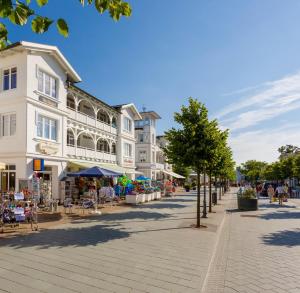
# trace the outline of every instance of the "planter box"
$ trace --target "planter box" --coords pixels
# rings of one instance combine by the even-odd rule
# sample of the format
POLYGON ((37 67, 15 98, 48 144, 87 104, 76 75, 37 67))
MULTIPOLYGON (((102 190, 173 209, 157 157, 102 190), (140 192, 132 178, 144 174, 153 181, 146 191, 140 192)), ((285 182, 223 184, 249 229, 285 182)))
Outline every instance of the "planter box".
POLYGON ((139 194, 138 196, 138 200, 140 203, 144 203, 145 201, 145 194, 139 194))
POLYGON ((155 198, 155 192, 151 193, 151 200, 154 200, 155 198))
POLYGON ((152 197, 151 194, 145 194, 145 201, 147 202, 151 201, 152 197))
POLYGON ((161 192, 159 191, 157 192, 156 193, 156 198, 157 200, 161 199, 161 192))
POLYGON ((238 207, 239 210, 248 211, 253 211, 258 209, 258 203, 257 199, 253 198, 250 198, 252 199, 238 197, 237 199, 238 207))
POLYGON ((126 195, 126 203, 129 204, 138 204, 140 202, 139 199, 139 195, 126 195))

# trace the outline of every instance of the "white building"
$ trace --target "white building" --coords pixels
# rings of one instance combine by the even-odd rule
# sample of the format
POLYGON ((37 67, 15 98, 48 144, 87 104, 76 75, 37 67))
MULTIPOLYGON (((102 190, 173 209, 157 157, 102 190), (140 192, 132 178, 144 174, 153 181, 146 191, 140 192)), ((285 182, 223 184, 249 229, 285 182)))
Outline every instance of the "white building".
POLYGON ((135 171, 134 120, 142 118, 132 103, 118 108, 110 106, 74 85, 81 81, 80 77, 61 53, 57 47, 26 42, 19 42, 8 47, 0 52, 0 161, 6 163, 6 170, 1 171, 0 190, 7 191, 12 189, 19 190, 20 185, 24 184, 36 174, 41 180, 41 192, 51 193, 53 199, 63 199, 64 195, 60 188, 60 180, 65 176, 67 171, 98 165, 112 170, 116 170, 133 176, 135 171), (45 166, 44 170, 36 173, 33 170, 33 159, 43 159, 45 166), (131 130, 123 124, 126 120, 127 125, 131 125, 131 130))

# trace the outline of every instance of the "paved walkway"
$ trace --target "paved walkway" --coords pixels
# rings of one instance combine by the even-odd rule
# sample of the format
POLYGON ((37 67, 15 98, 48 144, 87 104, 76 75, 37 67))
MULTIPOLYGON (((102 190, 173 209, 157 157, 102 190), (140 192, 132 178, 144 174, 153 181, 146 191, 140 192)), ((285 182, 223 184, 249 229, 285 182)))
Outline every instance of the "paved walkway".
MULTIPOLYGON (((269 204, 268 200, 260 200, 260 210, 253 212, 239 212, 234 209, 226 215, 224 227, 220 236, 220 241, 209 273, 209 277, 204 292, 207 293, 227 293, 246 292, 277 293, 281 292, 300 293, 300 200, 291 200, 283 207, 279 207, 278 204, 269 204)), ((234 202, 232 202, 232 207, 235 207, 234 202)))
POLYGON ((207 276, 207 272, 218 235, 218 228, 224 217, 223 209, 228 203, 227 199, 222 200, 223 205, 219 205, 213 210, 217 211, 202 223, 208 225, 206 229, 199 230, 190 227, 195 221, 196 193, 185 195, 150 203, 123 211, 82 220, 25 236, 13 236, 9 239, 0 239, 0 292, 109 292, 200 292, 207 276))

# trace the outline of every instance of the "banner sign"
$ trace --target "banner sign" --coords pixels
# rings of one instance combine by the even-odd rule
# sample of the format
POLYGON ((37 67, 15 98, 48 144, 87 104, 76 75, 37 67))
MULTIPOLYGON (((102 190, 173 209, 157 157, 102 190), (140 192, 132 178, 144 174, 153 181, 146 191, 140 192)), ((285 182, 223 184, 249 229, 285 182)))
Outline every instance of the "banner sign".
POLYGON ((44 159, 33 159, 33 171, 44 171, 44 159))

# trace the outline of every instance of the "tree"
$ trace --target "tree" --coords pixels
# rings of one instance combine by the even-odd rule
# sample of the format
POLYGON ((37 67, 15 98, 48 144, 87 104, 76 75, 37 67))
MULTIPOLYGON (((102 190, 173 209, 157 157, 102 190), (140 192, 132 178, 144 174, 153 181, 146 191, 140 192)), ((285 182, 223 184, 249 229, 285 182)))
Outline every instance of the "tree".
MULTIPOLYGON (((38 12, 42 6, 48 5, 48 0, 35 0, 39 7, 40 8, 34 9, 34 5, 31 0, 22 1, 18 0, 0 0, 0 18, 19 26, 23 26, 27 24, 29 19, 31 19, 31 28, 33 32, 41 34, 47 31, 54 22, 54 20, 45 16, 40 15, 38 12)), ((117 21, 123 16, 129 17, 131 14, 131 5, 123 0, 79 0, 79 2, 82 6, 89 5, 94 5, 94 8, 101 14, 108 12, 113 19, 117 21)), ((0 22, 0 49, 2 49, 9 44, 7 27, 4 22, 0 22)), ((67 22, 62 18, 58 18, 56 21, 56 26, 59 33, 65 37, 69 35, 69 30, 67 22)))
POLYGON ((281 160, 291 156, 294 156, 300 153, 300 151, 299 147, 292 145, 284 145, 286 146, 281 146, 278 150, 278 151, 280 154, 279 159, 281 160))
POLYGON ((249 160, 247 161, 241 165, 240 169, 242 174, 245 175, 245 179, 250 182, 255 183, 260 179, 261 170, 262 170, 266 167, 267 163, 265 162, 258 161, 254 160, 249 160))
POLYGON ((183 165, 178 164, 174 164, 172 167, 174 172, 183 176, 186 178, 188 178, 191 172, 191 169, 190 168, 183 165))
POLYGON ((172 128, 165 133, 167 139, 169 143, 164 149, 165 154, 170 163, 193 168, 197 174, 197 221, 196 226, 200 228, 200 175, 205 167, 206 161, 206 154, 207 146, 205 146, 206 136, 207 136, 206 129, 208 122, 208 112, 206 108, 203 104, 190 97, 188 106, 181 106, 181 113, 175 113, 174 116, 175 121, 180 125, 179 129, 172 128))

